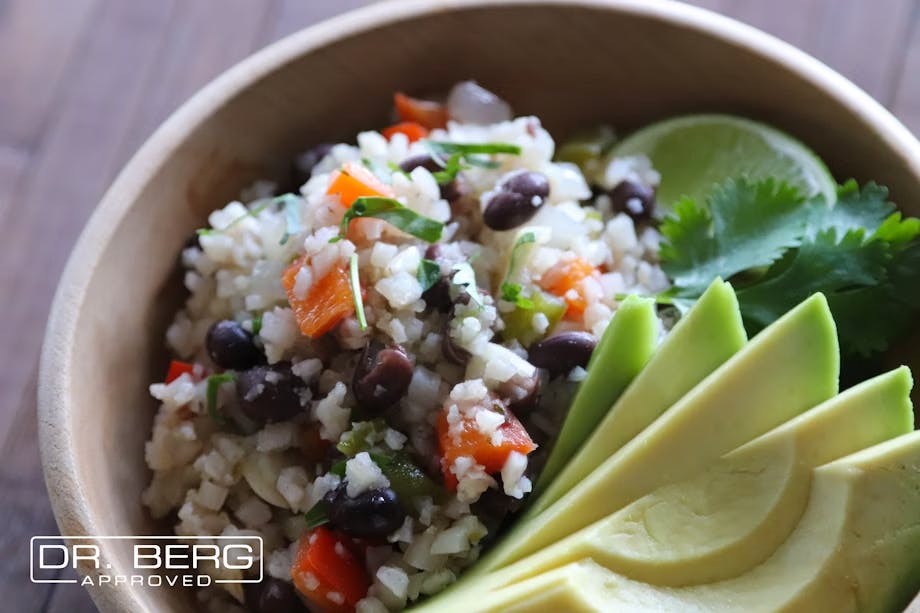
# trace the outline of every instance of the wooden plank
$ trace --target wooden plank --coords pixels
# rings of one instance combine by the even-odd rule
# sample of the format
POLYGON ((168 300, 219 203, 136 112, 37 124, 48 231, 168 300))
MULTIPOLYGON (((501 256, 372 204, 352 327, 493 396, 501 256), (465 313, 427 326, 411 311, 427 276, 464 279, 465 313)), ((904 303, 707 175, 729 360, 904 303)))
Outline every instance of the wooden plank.
POLYGON ((1 609, 11 611, 40 611, 48 599, 53 586, 49 584, 34 584, 29 581, 30 536, 58 534, 45 491, 39 459, 36 416, 34 408, 36 361, 29 362, 30 385, 23 389, 16 405, 34 409, 19 411, 0 448, 0 514, 4 525, 0 533, 0 548, 7 557, 0 566, 0 592, 5 600, 1 609))
POLYGON ((13 206, 13 196, 18 185, 25 172, 30 159, 29 153, 21 148, 0 145, 0 212, 13 206))
POLYGON ((143 94, 142 85, 159 49, 173 1, 130 3, 107 0, 94 21, 92 37, 80 56, 70 65, 55 114, 43 143, 15 195, 16 206, 0 213, 0 295, 18 297, 4 304, 5 325, 0 328, 0 344, 7 358, 0 372, 0 432, 7 432, 12 417, 9 410, 16 407, 39 349, 51 297, 64 262, 77 235, 120 161, 116 153, 131 123, 133 112, 143 94))
POLYGON ((277 0, 272 20, 268 24, 263 36, 263 42, 267 43, 292 33, 323 20, 353 9, 372 4, 375 0, 313 0, 306 2, 302 0, 277 0))
MULTIPOLYGON (((898 79, 897 85, 894 89, 891 104, 892 110, 913 132, 916 136, 920 137, 920 0, 915 6, 911 21, 911 31, 898 79)), ((920 602, 917 609, 920 610, 920 602)))
POLYGON ((896 78, 899 61, 907 36, 911 13, 916 4, 915 0, 886 0, 884 6, 863 0, 775 0, 769 3, 758 0, 723 0, 722 9, 724 13, 775 35, 817 57, 852 80, 874 97, 886 102, 896 78))
POLYGON ((0 119, 0 143, 31 150, 36 144, 54 105, 60 83, 70 59, 89 31, 87 27, 100 0, 30 0, 0 3, 0 84, 0 119))
POLYGON ((205 84, 226 69, 251 53, 258 43, 271 7, 269 3, 249 0, 197 0, 193 2, 182 2, 177 6, 169 27, 168 42, 163 46, 156 65, 145 85, 145 96, 118 157, 125 161, 168 115, 205 84))

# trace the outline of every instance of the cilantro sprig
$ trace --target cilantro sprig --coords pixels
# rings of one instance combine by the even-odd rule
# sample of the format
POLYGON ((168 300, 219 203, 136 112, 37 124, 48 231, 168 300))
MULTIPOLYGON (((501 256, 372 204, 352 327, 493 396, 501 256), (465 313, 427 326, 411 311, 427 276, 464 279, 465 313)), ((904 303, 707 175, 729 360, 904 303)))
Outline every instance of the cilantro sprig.
POLYGON ((683 308, 699 297, 714 277, 729 279, 736 288, 744 322, 752 334, 764 328, 814 292, 824 292, 835 319, 843 351, 848 355, 869 356, 884 350, 907 325, 920 306, 920 220, 902 217, 889 200, 886 188, 870 183, 861 188, 852 179, 838 188, 837 202, 830 206, 820 197, 807 199, 791 186, 770 179, 758 182, 732 179, 717 187, 705 205, 684 198, 662 224, 661 267, 673 281, 673 287, 658 300, 683 308))
POLYGON ((382 197, 361 197, 356 200, 346 212, 341 223, 340 234, 329 242, 335 242, 342 239, 347 232, 349 223, 354 219, 365 217, 371 217, 384 220, 404 232, 430 243, 439 241, 445 224, 419 214, 405 206, 395 199, 382 197))
POLYGON ((520 155, 522 150, 520 146, 507 143, 460 143, 430 140, 425 142, 432 155, 432 159, 443 169, 433 173, 436 182, 441 185, 449 183, 455 179, 459 172, 473 166, 488 168, 499 168, 499 163, 491 159, 480 157, 484 155, 505 154, 520 155))

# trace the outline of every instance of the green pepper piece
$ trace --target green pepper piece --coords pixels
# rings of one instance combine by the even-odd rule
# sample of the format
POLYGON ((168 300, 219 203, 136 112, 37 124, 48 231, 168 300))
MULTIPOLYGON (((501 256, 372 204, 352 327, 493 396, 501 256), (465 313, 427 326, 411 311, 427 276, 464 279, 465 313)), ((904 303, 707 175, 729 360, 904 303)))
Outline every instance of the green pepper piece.
POLYGON ((506 339, 515 338, 522 346, 527 347, 546 335, 540 333, 533 328, 533 318, 535 314, 540 313, 544 314, 549 322, 547 329, 547 334, 563 316, 567 307, 565 300, 561 298, 539 290, 535 289, 529 297, 534 305, 534 309, 528 309, 518 306, 512 311, 502 315, 505 326, 503 334, 506 339))
POLYGON ((372 458, 390 482, 390 486, 400 499, 407 501, 417 498, 427 496, 437 501, 443 498, 444 490, 408 458, 403 454, 386 455, 378 454, 370 454, 372 458))
POLYGON ((353 457, 359 453, 365 451, 369 451, 374 445, 372 440, 379 439, 387 428, 386 422, 382 419, 376 419, 374 420, 354 423, 351 430, 345 433, 335 447, 347 457, 353 457))

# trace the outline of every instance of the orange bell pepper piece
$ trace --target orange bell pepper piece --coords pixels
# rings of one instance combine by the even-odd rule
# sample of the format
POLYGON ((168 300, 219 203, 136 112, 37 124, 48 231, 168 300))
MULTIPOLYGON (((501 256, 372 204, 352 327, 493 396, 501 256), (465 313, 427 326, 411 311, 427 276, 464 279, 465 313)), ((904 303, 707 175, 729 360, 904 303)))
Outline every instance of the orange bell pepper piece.
POLYGON ((340 321, 354 312, 354 301, 349 282, 348 274, 344 265, 331 268, 321 279, 315 280, 304 298, 299 298, 294 291, 296 276, 306 259, 302 257, 289 266, 282 275, 282 283, 301 332, 311 338, 318 338, 333 329, 340 321))
POLYGON ((428 129, 442 128, 446 127, 448 119, 447 107, 436 102, 423 100, 410 97, 398 91, 394 95, 394 104, 397 114, 402 121, 415 122, 428 129))
POLYGON ((429 134, 429 130, 417 122, 409 121, 404 121, 391 126, 382 130, 382 134, 390 141, 396 134, 405 134, 411 143, 424 138, 429 134))
POLYGON ((386 197, 390 198, 395 195, 390 186, 384 183, 366 167, 358 163, 349 162, 344 164, 342 169, 333 174, 327 194, 339 196, 341 204, 346 208, 350 207, 359 197, 386 197))
POLYGON ((346 613, 353 612, 357 603, 366 596, 370 584, 370 580, 362 563, 353 552, 347 539, 323 527, 319 527, 303 535, 299 541, 291 574, 296 589, 316 608, 326 613, 346 613))
POLYGON ((559 262, 545 272, 539 284, 545 290, 564 299, 567 303, 566 318, 571 319, 579 319, 587 306, 587 300, 584 295, 582 281, 586 278, 597 274, 597 269, 583 258, 576 258, 559 262))
MULTIPOLYGON (((482 432, 474 418, 464 417, 458 424, 459 433, 456 437, 450 433, 447 419, 448 409, 444 408, 438 417, 437 428, 439 447, 442 458, 442 470, 447 488, 452 491, 456 490, 457 478, 450 469, 456 459, 463 456, 470 456, 479 464, 483 465, 488 474, 500 472, 511 453, 516 451, 526 456, 537 447, 520 421, 510 412, 505 413, 505 422, 498 429, 502 434, 501 442, 497 445, 493 444, 492 436, 482 432)), ((479 410, 491 410, 483 407, 479 410)))

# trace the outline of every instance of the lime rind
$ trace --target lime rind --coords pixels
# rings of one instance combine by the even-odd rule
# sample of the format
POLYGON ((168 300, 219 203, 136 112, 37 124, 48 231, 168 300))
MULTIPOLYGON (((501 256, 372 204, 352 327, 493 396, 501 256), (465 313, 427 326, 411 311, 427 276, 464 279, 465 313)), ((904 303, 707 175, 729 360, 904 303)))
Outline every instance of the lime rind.
POLYGON ((661 177, 658 193, 659 204, 667 209, 680 198, 686 196, 700 201, 705 199, 715 185, 731 178, 745 177, 755 180, 772 177, 795 186, 808 196, 822 195, 830 204, 836 201, 836 182, 827 167, 819 157, 800 141, 771 126, 745 118, 721 114, 703 114, 677 117, 652 124, 634 133, 615 146, 610 155, 614 157, 647 156, 661 177))

